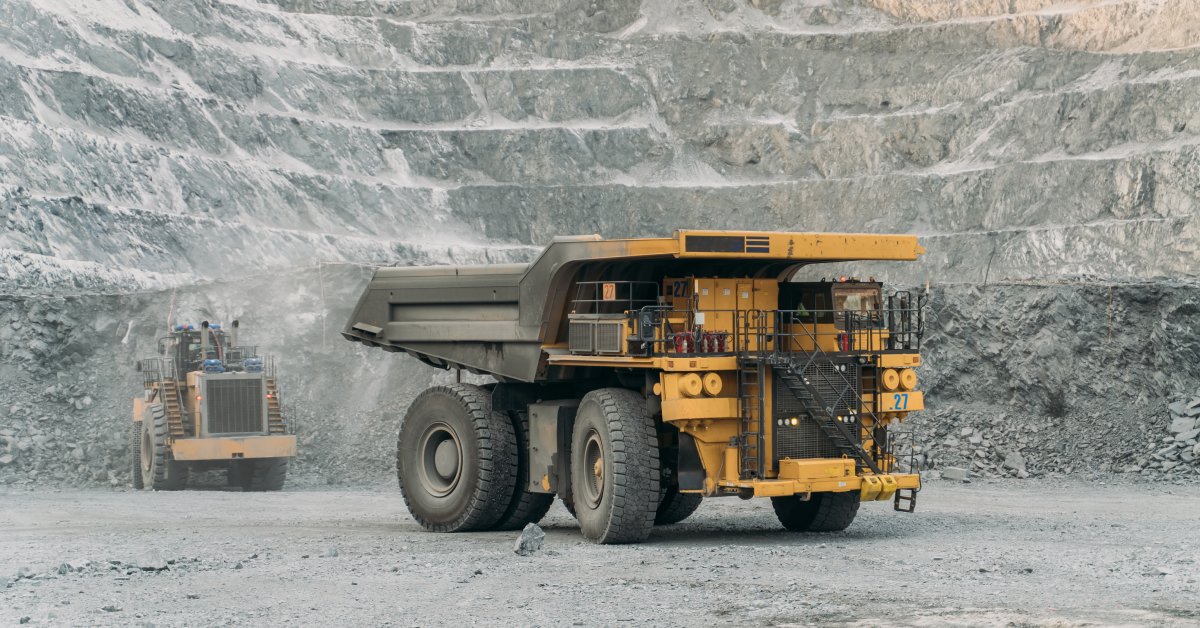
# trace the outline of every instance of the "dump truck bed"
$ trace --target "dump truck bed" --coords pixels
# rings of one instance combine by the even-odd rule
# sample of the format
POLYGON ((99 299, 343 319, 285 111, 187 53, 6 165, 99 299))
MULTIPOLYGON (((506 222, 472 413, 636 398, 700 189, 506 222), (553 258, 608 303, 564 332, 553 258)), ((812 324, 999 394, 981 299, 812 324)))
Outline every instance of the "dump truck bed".
POLYGON ((404 351, 431 365, 493 375, 503 380, 531 382, 542 379, 546 347, 562 341, 570 294, 579 281, 597 281, 611 276, 652 278, 668 274, 704 276, 707 265, 718 264, 727 271, 732 265, 746 277, 788 277, 804 264, 856 260, 915 260, 923 251, 915 236, 866 234, 696 231, 680 231, 667 238, 608 240, 595 236, 557 237, 531 264, 380 268, 369 283, 343 332, 344 338, 391 351, 404 351))

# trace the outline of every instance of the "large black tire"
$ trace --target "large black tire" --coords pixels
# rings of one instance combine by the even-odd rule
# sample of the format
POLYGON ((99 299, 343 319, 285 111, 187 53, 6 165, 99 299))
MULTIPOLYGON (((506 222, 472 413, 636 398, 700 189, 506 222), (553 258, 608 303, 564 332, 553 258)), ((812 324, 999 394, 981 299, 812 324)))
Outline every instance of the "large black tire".
POLYGON ((508 414, 512 420, 517 446, 517 461, 516 478, 512 495, 504 513, 493 527, 494 530, 519 530, 529 523, 536 523, 542 519, 553 503, 554 495, 544 493, 535 493, 528 490, 529 482, 529 433, 528 414, 524 412, 512 412, 508 414))
POLYGON ((585 538, 601 544, 634 543, 644 541, 651 532, 658 506, 660 475, 657 430, 644 398, 638 393, 626 389, 605 388, 584 395, 577 412, 571 446, 572 495, 575 514, 585 538))
POLYGON ((136 421, 131 424, 130 440, 132 464, 131 469, 131 480, 132 488, 136 490, 140 490, 144 488, 141 453, 142 421, 136 421))
POLYGON ((147 405, 142 422, 143 427, 140 448, 142 479, 144 487, 156 490, 181 490, 186 487, 189 469, 187 465, 173 460, 168 442, 169 430, 168 418, 162 404, 147 405))
POLYGON ((659 504, 654 521, 654 525, 668 525, 681 522, 695 512, 702 502, 702 495, 693 493, 680 493, 677 487, 672 486, 666 490, 663 498, 659 504))
POLYGON ((507 512, 517 479, 517 443, 512 420, 507 415, 492 411, 489 392, 475 385, 456 384, 431 388, 419 395, 410 406, 399 431, 397 446, 397 475, 404 500, 415 521, 428 530, 438 532, 485 530, 495 526, 507 512))
POLYGON ((259 459, 251 461, 242 477, 244 490, 257 492, 266 491, 278 491, 282 489, 286 481, 288 458, 270 458, 268 459, 259 459))
POLYGON ((858 511, 860 503, 860 494, 856 491, 835 493, 813 493, 809 500, 803 501, 795 496, 772 498, 772 505, 779 520, 789 531, 824 532, 841 531, 846 529, 853 521, 858 511))

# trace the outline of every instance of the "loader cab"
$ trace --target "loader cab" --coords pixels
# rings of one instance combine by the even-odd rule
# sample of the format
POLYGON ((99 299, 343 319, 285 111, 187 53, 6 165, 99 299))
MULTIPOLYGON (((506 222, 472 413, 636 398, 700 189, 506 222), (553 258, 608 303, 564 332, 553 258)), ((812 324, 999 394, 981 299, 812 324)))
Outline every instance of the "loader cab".
POLYGON ((203 370, 205 360, 225 360, 229 358, 224 334, 219 327, 210 329, 207 351, 204 350, 200 330, 190 325, 183 324, 175 326, 168 336, 160 339, 159 344, 160 354, 175 365, 177 372, 176 377, 182 379, 186 373, 203 370))

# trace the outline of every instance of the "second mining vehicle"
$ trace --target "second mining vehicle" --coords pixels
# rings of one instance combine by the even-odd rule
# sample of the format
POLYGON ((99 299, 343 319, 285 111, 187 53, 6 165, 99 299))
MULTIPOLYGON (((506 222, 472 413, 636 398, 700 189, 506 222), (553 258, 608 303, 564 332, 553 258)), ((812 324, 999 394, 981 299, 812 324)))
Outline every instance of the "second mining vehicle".
POLYGON ((131 438, 133 487, 175 491, 186 487, 190 471, 226 470, 229 485, 253 491, 281 490, 285 482, 289 460, 297 454, 297 438, 289 432, 283 415, 273 358, 259 354, 256 347, 239 344, 238 321, 233 321, 228 333, 220 325, 202 321, 199 325, 177 324, 158 340, 158 356, 137 361, 143 382, 143 392, 133 399, 131 438))

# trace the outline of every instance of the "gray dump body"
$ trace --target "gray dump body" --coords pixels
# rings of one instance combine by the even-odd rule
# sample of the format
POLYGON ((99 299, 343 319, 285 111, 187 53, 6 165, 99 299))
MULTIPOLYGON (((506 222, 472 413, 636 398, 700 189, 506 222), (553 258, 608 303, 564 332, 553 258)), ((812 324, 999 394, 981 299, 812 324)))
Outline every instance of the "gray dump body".
POLYGON ((472 371, 515 376, 527 372, 530 363, 536 364, 540 351, 537 326, 522 326, 519 319, 519 284, 529 265, 507 265, 381 268, 376 273, 362 297, 344 334, 346 338, 393 351, 403 350, 434 366, 464 368, 472 371))

